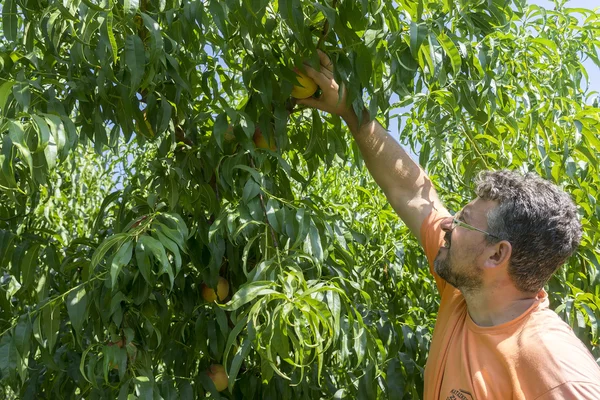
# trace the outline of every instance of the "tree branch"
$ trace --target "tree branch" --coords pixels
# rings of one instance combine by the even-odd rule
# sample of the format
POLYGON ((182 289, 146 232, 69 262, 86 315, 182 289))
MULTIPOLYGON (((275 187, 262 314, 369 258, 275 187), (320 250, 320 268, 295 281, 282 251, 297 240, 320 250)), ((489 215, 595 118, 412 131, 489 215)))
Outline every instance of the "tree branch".
MULTIPOLYGON (((326 19, 325 24, 324 22, 322 33, 316 46, 318 50, 322 45, 328 33, 330 27, 329 24, 329 20, 326 19)), ((332 4, 332 8, 335 9, 337 5, 337 0, 333 0, 332 4)))

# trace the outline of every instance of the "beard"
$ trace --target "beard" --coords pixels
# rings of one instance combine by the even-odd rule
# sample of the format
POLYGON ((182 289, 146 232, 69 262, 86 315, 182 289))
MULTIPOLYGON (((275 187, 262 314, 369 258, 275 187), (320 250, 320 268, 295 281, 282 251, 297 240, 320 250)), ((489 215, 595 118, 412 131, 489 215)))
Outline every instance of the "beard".
POLYGON ((482 285, 481 275, 478 267, 474 265, 470 266, 466 271, 459 271, 452 261, 451 253, 451 242, 450 235, 446 234, 446 240, 450 246, 446 248, 446 253, 445 258, 441 258, 441 249, 434 261, 434 271, 444 280, 462 292, 473 292, 479 289, 482 285))

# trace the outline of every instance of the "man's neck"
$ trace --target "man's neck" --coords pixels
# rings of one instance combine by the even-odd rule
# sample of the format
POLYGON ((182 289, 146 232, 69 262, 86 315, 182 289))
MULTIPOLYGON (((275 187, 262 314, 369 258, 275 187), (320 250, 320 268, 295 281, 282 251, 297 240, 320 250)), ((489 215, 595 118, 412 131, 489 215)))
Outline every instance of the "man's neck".
POLYGON ((474 323, 479 326, 485 327, 496 326, 513 320, 521 315, 531 307, 537 299, 536 294, 526 294, 517 290, 512 285, 509 287, 498 287, 491 289, 483 289, 474 293, 463 293, 466 301, 469 314, 474 323))

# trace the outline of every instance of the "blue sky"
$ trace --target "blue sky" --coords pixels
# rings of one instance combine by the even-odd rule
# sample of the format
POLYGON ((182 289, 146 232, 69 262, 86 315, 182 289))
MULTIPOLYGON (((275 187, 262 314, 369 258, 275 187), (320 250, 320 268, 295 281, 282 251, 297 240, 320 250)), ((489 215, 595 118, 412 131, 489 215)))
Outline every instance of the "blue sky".
MULTIPOLYGON (((583 62, 583 64, 589 76, 589 85, 588 90, 593 91, 600 92, 600 68, 593 63, 593 61, 588 59, 583 62)), ((570 8, 581 8, 592 9, 600 6, 600 0, 571 0, 565 5, 570 8)), ((398 120, 399 119, 395 118, 390 121, 388 129, 391 134, 397 141, 399 137, 398 120)), ((535 4, 547 9, 554 9, 554 2, 549 0, 529 0, 527 4, 535 4)), ((409 109, 401 109, 403 110, 394 111, 390 114, 395 114, 399 112, 405 112, 409 109)), ((397 95, 392 96, 392 101, 397 101, 397 95)))

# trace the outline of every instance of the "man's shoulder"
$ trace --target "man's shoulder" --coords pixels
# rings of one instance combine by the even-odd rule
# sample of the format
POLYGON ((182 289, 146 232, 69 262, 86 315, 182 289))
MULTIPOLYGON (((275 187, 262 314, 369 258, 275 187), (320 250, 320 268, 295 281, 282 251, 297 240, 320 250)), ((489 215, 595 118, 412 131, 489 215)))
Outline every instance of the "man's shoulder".
POLYGON ((572 382, 566 382, 545 392, 534 399, 537 400, 571 399, 586 400, 596 400, 600 399, 600 383, 587 381, 583 382, 572 382))
POLYGON ((516 334, 512 341, 514 347, 511 352, 514 365, 519 375, 523 375, 528 378, 520 381, 544 387, 553 387, 570 382, 584 382, 596 383, 600 382, 600 368, 590 352, 569 326, 553 311, 546 306, 534 311, 516 334))
POLYGON ((544 348, 555 345, 557 342, 571 344, 577 347, 585 348, 580 339, 576 336, 571 327, 552 310, 545 305, 541 305, 536 310, 532 311, 528 317, 524 322, 521 329, 517 334, 518 339, 523 346, 529 349, 544 348))

